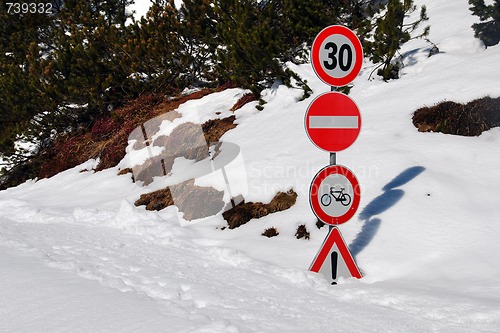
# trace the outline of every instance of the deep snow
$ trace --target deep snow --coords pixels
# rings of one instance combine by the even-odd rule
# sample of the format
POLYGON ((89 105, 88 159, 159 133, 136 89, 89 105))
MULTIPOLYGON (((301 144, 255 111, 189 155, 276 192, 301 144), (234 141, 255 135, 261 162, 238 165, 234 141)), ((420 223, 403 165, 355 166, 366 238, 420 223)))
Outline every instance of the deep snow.
MULTIPOLYGON (((328 231, 317 227, 308 200, 309 183, 317 171, 329 163, 329 154, 314 147, 304 132, 304 113, 313 98, 329 90, 315 75, 310 65, 291 66, 308 81, 315 95, 300 102, 301 90, 277 85, 265 92, 266 108, 258 113, 253 102, 235 112, 238 126, 224 135, 223 140, 239 145, 245 165, 248 189, 246 200, 268 202, 277 191, 295 190, 299 195, 296 205, 286 211, 272 214, 233 230, 221 230, 225 223, 221 216, 181 228, 175 207, 151 213, 133 205, 139 195, 152 189, 132 183, 130 176, 116 176, 118 168, 97 172, 79 172, 92 167, 94 160, 47 180, 32 181, 0 193, 0 331, 146 331, 181 332, 430 332, 496 332, 500 324, 500 287, 496 279, 500 272, 498 235, 500 231, 499 196, 500 128, 491 129, 478 137, 460 137, 435 133, 419 133, 410 121, 415 109, 445 100, 464 102, 487 95, 499 98, 500 46, 484 49, 469 26, 477 20, 468 9, 467 1, 414 1, 428 6, 430 38, 442 52, 428 59, 429 44, 418 39, 403 46, 402 53, 407 55, 401 79, 394 81, 366 80, 374 66, 367 60, 349 95, 360 107, 364 126, 357 141, 348 149, 339 153, 336 161, 350 168, 360 181, 362 192, 360 207, 354 218, 339 227, 365 277, 345 280, 332 287, 320 275, 306 271, 328 231), (293 236, 299 224, 306 224, 312 239, 299 241, 293 236), (260 234, 273 225, 281 235, 268 239, 260 234)), ((199 121, 230 114, 229 109, 246 91, 233 89, 188 102, 178 109, 185 117, 199 117, 199 121)))

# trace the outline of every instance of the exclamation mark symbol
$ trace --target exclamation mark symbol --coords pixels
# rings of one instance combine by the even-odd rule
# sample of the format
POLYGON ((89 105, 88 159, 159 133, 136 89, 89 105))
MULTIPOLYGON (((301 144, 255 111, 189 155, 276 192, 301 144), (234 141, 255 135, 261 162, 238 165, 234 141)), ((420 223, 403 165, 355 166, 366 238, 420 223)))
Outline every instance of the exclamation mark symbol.
POLYGON ((338 254, 336 251, 332 251, 331 254, 331 263, 332 275, 332 279, 335 280, 330 284, 334 285, 338 284, 335 281, 337 278, 337 268, 338 258, 338 254))

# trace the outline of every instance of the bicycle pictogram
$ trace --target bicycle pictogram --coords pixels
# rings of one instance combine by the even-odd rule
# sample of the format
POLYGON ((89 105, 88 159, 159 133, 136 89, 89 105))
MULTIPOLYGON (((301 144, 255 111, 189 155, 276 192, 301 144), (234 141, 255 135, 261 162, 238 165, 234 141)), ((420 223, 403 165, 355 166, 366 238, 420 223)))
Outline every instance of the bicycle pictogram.
POLYGON ((324 194, 321 198, 321 204, 324 206, 329 206, 332 202, 332 197, 334 198, 336 202, 340 202, 343 206, 348 206, 351 202, 351 196, 343 191, 346 189, 343 187, 341 187, 341 190, 337 191, 336 192, 335 187, 330 187, 330 193, 328 193, 324 194), (334 196, 337 192, 338 196, 334 196))

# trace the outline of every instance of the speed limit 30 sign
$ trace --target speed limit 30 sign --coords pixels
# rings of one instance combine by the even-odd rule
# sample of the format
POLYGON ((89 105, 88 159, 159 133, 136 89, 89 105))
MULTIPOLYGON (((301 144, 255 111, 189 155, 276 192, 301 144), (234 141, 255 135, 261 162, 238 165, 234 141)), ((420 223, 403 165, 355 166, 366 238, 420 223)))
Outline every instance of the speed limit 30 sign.
POLYGON ((362 66, 363 58, 362 46, 357 36, 351 30, 346 27, 338 25, 334 25, 325 28, 317 35, 313 43, 311 53, 311 61, 315 72, 322 81, 331 86, 340 87, 349 84, 359 73, 362 66))

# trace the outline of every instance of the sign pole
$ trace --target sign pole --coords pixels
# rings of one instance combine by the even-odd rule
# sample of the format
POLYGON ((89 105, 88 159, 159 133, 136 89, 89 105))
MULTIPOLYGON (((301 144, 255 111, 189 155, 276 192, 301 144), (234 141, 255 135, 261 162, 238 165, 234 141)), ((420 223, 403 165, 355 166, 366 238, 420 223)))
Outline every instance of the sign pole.
POLYGON ((330 152, 330 165, 336 165, 336 153, 334 152, 330 152))
MULTIPOLYGON (((330 152, 330 165, 336 165, 336 152, 330 152)), ((329 227, 329 232, 331 232, 334 227, 334 226, 330 224, 329 227)), ((335 89, 336 88, 332 87, 332 91, 335 91, 335 89)), ((329 235, 325 236, 328 237, 328 236, 329 235)))
POLYGON ((350 146, 356 139, 361 128, 361 115, 357 106, 348 96, 339 92, 337 88, 348 85, 359 73, 362 66, 363 56, 362 46, 357 36, 349 29, 343 26, 335 25, 324 28, 316 37, 311 48, 311 63, 316 74, 325 83, 330 86, 330 91, 315 98, 308 107, 305 117, 305 129, 310 140, 319 148, 329 152, 329 165, 320 170, 313 179, 310 189, 309 198, 312 209, 318 220, 329 225, 329 231, 309 270, 322 274, 335 286, 338 277, 350 277, 361 278, 362 276, 337 226, 348 221, 356 212, 360 201, 359 184, 354 174, 344 166, 338 165, 336 153, 350 146))

